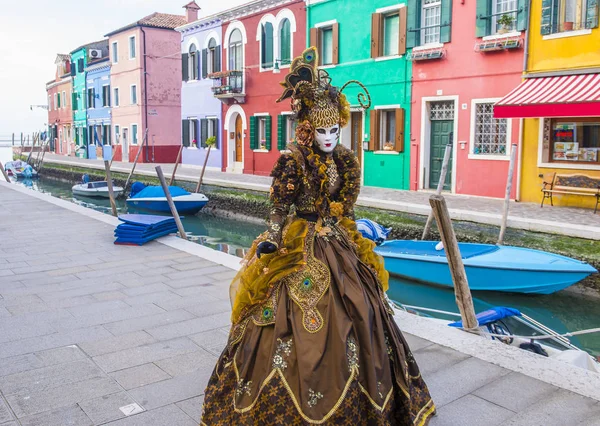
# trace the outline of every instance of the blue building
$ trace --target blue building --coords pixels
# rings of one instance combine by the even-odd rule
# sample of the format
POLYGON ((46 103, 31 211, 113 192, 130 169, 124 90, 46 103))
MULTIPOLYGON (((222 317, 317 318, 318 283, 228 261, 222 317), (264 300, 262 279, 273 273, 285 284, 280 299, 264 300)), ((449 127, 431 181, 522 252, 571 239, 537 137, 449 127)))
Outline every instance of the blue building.
POLYGON ((104 145, 109 145, 113 143, 111 139, 111 100, 110 71, 111 63, 108 57, 104 57, 90 62, 85 70, 87 74, 86 77, 87 121, 88 127, 87 131, 89 143, 97 146, 104 145))
POLYGON ((220 17, 216 15, 196 20, 199 8, 194 1, 185 6, 189 23, 175 29, 182 34, 181 50, 182 54, 182 143, 184 147, 182 155, 182 164, 193 165, 202 165, 206 157, 207 150, 204 145, 207 138, 215 135, 218 144, 212 148, 207 165, 209 169, 221 170, 222 164, 222 150, 219 131, 222 127, 222 102, 214 96, 212 91, 213 81, 210 76, 221 71, 222 30, 220 17))

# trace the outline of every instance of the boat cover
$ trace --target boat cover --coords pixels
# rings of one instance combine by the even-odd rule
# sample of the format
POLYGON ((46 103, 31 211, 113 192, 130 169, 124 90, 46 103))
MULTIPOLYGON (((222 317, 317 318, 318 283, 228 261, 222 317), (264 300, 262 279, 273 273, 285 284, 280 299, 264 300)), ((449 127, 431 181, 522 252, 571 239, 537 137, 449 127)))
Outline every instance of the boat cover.
POLYGON ((125 214, 118 217, 123 223, 116 227, 114 234, 116 238, 115 244, 132 245, 142 245, 152 240, 162 236, 177 232, 177 227, 173 217, 153 215, 133 214, 125 214))
POLYGON ((379 224, 371 220, 367 219, 357 219, 356 223, 358 231, 361 232, 362 236, 373 241, 378 244, 383 243, 387 238, 392 229, 393 228, 386 228, 379 224))
MULTIPOLYGON (((377 249, 378 254, 383 255, 388 255, 392 256, 397 253, 398 254, 419 256, 446 257, 445 250, 436 250, 437 242, 409 241, 403 240, 393 240, 385 243, 377 249)), ((461 258, 466 259, 499 250, 497 246, 482 244, 461 244, 460 248, 461 258)))
MULTIPOLYGON (((134 199, 143 198, 164 198, 165 194, 161 186, 146 186, 142 190, 136 181, 132 187, 130 198, 134 199)), ((175 197, 185 195, 190 195, 190 193, 182 188, 175 186, 170 186, 169 191, 172 197, 175 197)))
POLYGON ((151 215, 139 214, 123 214, 118 217, 121 221, 125 223, 130 225, 134 225, 143 226, 147 228, 151 228, 166 224, 171 222, 175 224, 174 218, 170 216, 151 215))
MULTIPOLYGON (((516 309, 512 308, 504 307, 495 307, 478 314, 476 316, 479 326, 484 326, 492 323, 507 317, 518 316, 522 315, 520 311, 516 309)), ((462 328, 463 326, 462 321, 459 321, 447 324, 452 327, 462 328)))

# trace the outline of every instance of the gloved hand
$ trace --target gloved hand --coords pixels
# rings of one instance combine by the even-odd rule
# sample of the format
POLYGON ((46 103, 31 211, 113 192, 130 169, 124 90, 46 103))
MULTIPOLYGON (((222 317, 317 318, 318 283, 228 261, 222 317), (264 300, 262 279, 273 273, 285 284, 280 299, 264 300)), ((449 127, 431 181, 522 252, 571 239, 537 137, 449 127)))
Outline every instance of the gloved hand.
POLYGON ((256 254, 259 259, 264 254, 271 254, 276 252, 277 250, 277 246, 273 243, 268 241, 264 241, 264 242, 259 243, 256 250, 256 254))

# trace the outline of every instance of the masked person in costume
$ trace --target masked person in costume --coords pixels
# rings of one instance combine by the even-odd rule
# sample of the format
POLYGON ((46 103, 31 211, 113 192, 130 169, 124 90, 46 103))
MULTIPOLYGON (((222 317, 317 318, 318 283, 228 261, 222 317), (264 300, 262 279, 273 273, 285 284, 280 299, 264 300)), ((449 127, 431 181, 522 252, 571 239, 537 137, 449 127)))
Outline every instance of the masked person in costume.
MULTIPOLYGON (((293 61, 280 100, 291 98, 293 111, 298 122, 295 144, 289 146, 290 153, 282 154, 272 171, 271 208, 268 230, 255 241, 231 287, 233 310, 230 337, 205 391, 202 425, 393 425, 426 425, 435 408, 412 354, 393 317, 393 312, 385 297, 389 277, 379 256, 373 252, 374 243, 362 237, 355 226, 353 210, 360 188, 360 168, 354 153, 338 144, 340 130, 349 120, 350 106, 341 90, 331 85, 327 72, 317 69, 317 51, 312 47, 293 61)), ((358 97, 362 104, 366 97, 363 93, 358 97)))

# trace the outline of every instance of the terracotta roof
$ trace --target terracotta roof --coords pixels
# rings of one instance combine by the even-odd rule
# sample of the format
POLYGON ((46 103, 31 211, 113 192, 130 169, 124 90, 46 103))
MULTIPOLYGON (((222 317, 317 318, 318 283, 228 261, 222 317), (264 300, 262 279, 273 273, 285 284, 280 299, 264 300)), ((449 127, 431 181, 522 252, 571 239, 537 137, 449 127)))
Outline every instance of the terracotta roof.
POLYGON ((107 54, 108 54, 108 40, 102 40, 94 42, 93 42, 80 46, 72 51, 70 52, 73 53, 83 48, 90 49, 97 49, 101 50, 107 54))
POLYGON ((56 61, 55 59, 55 64, 59 64, 65 61, 70 61, 70 55, 68 54, 57 54, 56 61))
POLYGON ((174 29, 179 26, 184 25, 187 21, 185 16, 161 13, 156 12, 133 23, 106 34, 107 37, 121 32, 138 26, 149 27, 153 28, 174 29))

